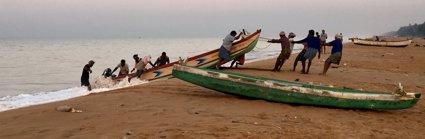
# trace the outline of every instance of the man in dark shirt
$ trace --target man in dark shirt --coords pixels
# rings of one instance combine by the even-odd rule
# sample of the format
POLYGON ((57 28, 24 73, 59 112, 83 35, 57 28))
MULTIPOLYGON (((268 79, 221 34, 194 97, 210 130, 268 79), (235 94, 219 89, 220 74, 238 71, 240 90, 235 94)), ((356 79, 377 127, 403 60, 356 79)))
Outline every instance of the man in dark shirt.
POLYGON ((159 57, 157 59, 153 65, 156 66, 160 66, 170 63, 169 58, 166 54, 166 52, 162 52, 162 55, 159 57))
POLYGON ((87 87, 90 92, 91 90, 91 86, 89 80, 89 74, 92 73, 91 67, 93 66, 95 62, 92 60, 90 60, 88 64, 85 65, 82 72, 81 81, 81 86, 85 86, 87 87))
POLYGON ((285 32, 283 32, 283 31, 279 33, 280 39, 272 39, 267 41, 270 43, 280 43, 281 45, 281 52, 277 59, 273 70, 271 71, 280 71, 280 70, 283 65, 285 61, 285 60, 289 59, 290 55, 291 55, 291 51, 289 39, 286 37, 285 32))
POLYGON ((343 44, 342 43, 342 36, 338 34, 335 35, 335 40, 325 44, 327 46, 332 46, 332 49, 331 54, 327 60, 326 60, 323 71, 323 72, 320 74, 325 75, 329 68, 332 63, 339 65, 342 55, 343 44))
POLYGON ((305 39, 299 41, 295 41, 292 43, 307 43, 307 47, 308 46, 303 58, 301 59, 303 68, 302 69, 302 73, 304 74, 308 74, 309 72, 310 67, 312 63, 313 58, 315 57, 318 52, 318 58, 320 58, 320 52, 321 48, 320 39, 319 37, 315 37, 314 34, 315 33, 314 30, 309 30, 309 34, 308 35, 305 39), (305 71, 305 63, 307 59, 309 60, 308 67, 307 66, 307 71, 305 71))

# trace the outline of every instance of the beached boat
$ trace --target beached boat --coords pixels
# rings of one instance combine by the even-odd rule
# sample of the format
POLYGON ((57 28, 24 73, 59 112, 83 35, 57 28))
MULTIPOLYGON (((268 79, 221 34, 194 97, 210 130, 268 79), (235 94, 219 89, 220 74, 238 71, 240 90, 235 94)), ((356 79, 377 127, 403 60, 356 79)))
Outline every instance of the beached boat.
MULTIPOLYGON (((257 30, 257 31, 244 37, 240 40, 236 42, 233 43, 233 46, 231 52, 231 58, 233 59, 246 53, 250 52, 256 45, 261 32, 261 30, 257 30)), ((218 55, 219 53, 219 49, 216 49, 202 54, 191 57, 185 60, 186 65, 188 66, 204 68, 209 68, 213 67, 217 64, 219 59, 218 55)), ((180 62, 179 61, 175 61, 175 62, 160 66, 149 69, 141 75, 141 80, 145 80, 149 81, 161 79, 166 79, 170 78, 172 73, 173 65, 174 65, 180 62)), ((127 76, 120 76, 118 77, 112 79, 114 80, 120 80, 126 77, 127 76)), ((218 48, 220 44, 217 44, 217 48, 218 48)), ((134 73, 129 76, 136 74, 134 73)))
POLYGON ((173 76, 182 80, 207 88, 222 92, 228 94, 238 95, 253 98, 277 102, 300 104, 315 105, 343 108, 366 109, 402 109, 411 107, 415 105, 419 99, 421 95, 420 93, 404 93, 393 94, 381 92, 373 92, 345 89, 341 89, 329 87, 319 86, 309 84, 264 78, 232 73, 228 73, 210 69, 202 69, 179 65, 174 65, 173 76))
POLYGON ((361 45, 376 46, 394 47, 405 47, 409 45, 412 41, 412 40, 395 41, 376 41, 363 39, 355 38, 351 38, 352 42, 355 44, 361 45))

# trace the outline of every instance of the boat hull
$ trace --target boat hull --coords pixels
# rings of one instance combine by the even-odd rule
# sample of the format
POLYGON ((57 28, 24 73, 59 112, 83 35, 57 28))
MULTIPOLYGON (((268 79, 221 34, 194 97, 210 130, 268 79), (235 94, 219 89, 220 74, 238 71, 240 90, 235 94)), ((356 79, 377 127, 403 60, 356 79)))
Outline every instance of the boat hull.
POLYGON ((355 38, 352 39, 352 40, 354 44, 362 45, 375 46, 392 47, 405 47, 409 45, 412 41, 413 40, 397 41, 376 41, 366 40, 355 38))
MULTIPOLYGON (((196 56, 191 57, 186 60, 185 65, 193 67, 208 68, 214 67, 218 62, 219 60, 219 49, 216 49, 196 56)), ((253 33, 234 43, 231 52, 231 58, 233 59, 246 53, 250 52, 256 45, 261 32, 261 30, 257 30, 257 31, 253 33)), ((168 79, 172 77, 173 64, 174 65, 179 63, 180 62, 176 61, 162 66, 156 67, 149 69, 144 73, 141 75, 140 79, 143 80, 154 81, 152 80, 168 79)), ((127 76, 122 76, 118 77, 112 79, 114 80, 120 80, 126 77, 127 76)), ((129 75, 130 76, 134 75, 134 73, 129 75)))
POLYGON ((173 76, 188 82, 207 88, 228 94, 243 96, 253 98, 262 99, 275 102, 312 105, 324 106, 341 108, 360 109, 402 109, 411 107, 415 105, 419 99, 420 95, 419 93, 408 94, 410 95, 405 97, 400 97, 390 94, 378 92, 370 92, 355 90, 331 88, 300 83, 262 78, 231 73, 220 72, 212 70, 192 68, 178 65, 175 65, 173 76), (307 93, 296 90, 302 88, 313 90, 312 91, 316 93, 307 93), (282 88, 293 86, 293 89, 282 89, 282 88))

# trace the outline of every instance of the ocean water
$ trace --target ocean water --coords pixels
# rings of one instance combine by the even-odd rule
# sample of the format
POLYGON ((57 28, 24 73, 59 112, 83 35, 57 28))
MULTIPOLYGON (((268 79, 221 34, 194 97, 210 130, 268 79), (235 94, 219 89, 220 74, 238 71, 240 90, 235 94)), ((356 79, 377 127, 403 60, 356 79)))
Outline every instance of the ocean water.
MULTIPOLYGON (((0 111, 4 111, 12 109, 62 100, 87 95, 91 93, 101 93, 109 90, 146 83, 145 81, 132 82, 131 84, 120 84, 111 88, 105 88, 95 89, 89 92, 85 87, 80 87, 80 79, 83 66, 90 60, 94 60, 96 62, 92 68, 93 73, 90 76, 90 81, 94 81, 95 78, 100 77, 104 69, 109 68, 113 69, 119 63, 121 59, 125 59, 132 69, 134 62, 131 55, 136 54, 140 56, 152 55, 153 62, 164 50, 170 58, 170 61, 176 61, 180 57, 184 58, 200 54, 218 48, 221 44, 223 38, 153 38, 151 39, 74 39, 52 40, 0 40, 0 77, 3 77, 0 81, 0 111)), ((279 44, 274 44, 270 45, 265 42, 259 41, 256 48, 251 52, 246 55, 247 62, 251 61, 268 58, 275 56, 280 53, 280 48, 279 44)), ((295 53, 302 46, 295 46, 295 53)))

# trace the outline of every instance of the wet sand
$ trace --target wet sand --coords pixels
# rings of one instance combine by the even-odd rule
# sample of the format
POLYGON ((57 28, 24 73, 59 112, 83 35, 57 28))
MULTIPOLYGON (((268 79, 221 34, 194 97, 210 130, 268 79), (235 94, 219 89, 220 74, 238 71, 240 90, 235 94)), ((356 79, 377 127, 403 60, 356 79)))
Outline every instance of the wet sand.
MULTIPOLYGON (((191 84, 174 78, 169 80, 155 82, 123 89, 71 99, 64 101, 23 108, 0 113, 0 138, 112 138, 259 138, 263 139, 268 138, 423 138, 425 129, 423 118, 425 114, 425 103, 422 99, 412 108, 402 110, 386 111, 357 110, 277 103, 228 95, 191 84), (54 109, 63 105, 67 105, 83 111, 82 113, 59 112, 54 109)), ((324 60, 328 57, 331 47, 327 49, 328 54, 322 55, 321 59, 315 59, 308 75, 300 74, 301 62, 294 73, 291 69, 296 55, 292 55, 280 72, 271 72, 275 59, 264 60, 243 65, 240 69, 230 69, 225 71, 234 72, 285 80, 296 80, 329 86, 378 91, 393 92, 396 83, 401 82, 408 92, 425 92, 425 46, 425 39, 416 39, 412 45, 405 48, 371 47, 354 45, 349 43, 344 45, 343 57, 340 66, 330 68, 326 76, 317 75, 322 72, 324 60)))

